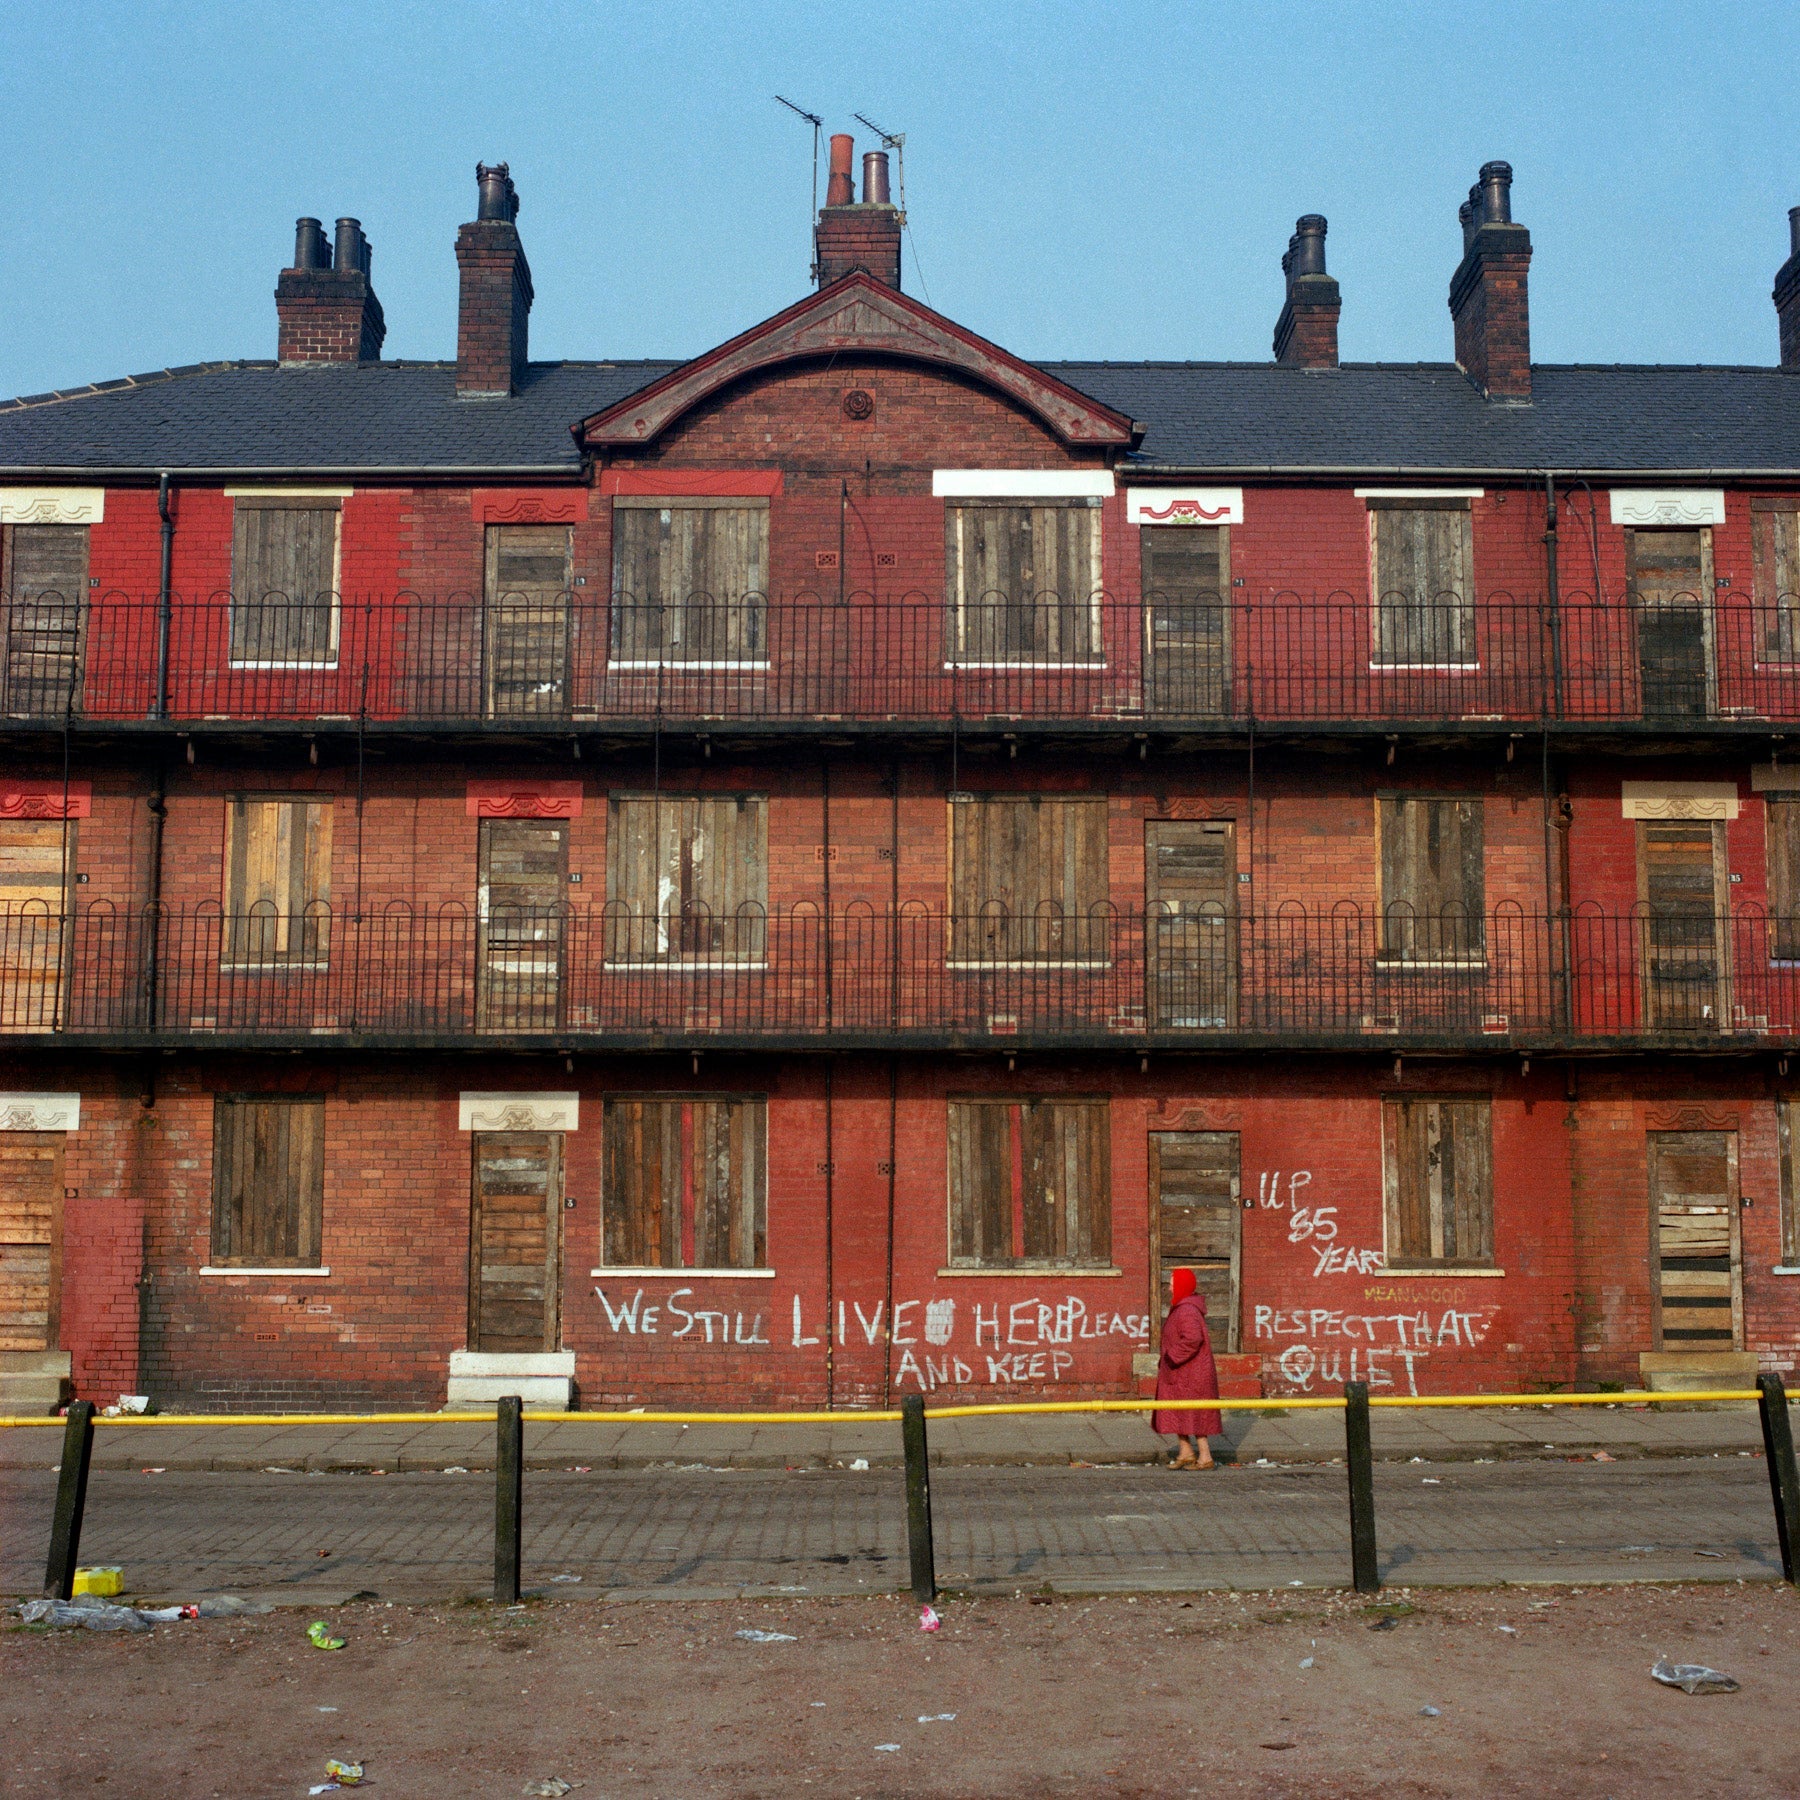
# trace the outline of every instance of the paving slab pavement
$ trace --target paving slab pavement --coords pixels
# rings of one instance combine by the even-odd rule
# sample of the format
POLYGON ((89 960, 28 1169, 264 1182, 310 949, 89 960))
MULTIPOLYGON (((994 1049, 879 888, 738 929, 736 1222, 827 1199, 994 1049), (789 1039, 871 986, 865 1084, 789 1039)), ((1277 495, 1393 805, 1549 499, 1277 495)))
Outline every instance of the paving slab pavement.
MULTIPOLYGON (((1377 1408, 1372 1417, 1377 1460, 1464 1461, 1607 1453, 1619 1459, 1700 1455, 1761 1449, 1760 1425, 1755 1404, 1605 1406, 1402 1410, 1377 1408)), ((236 1426, 223 1419, 198 1425, 100 1424, 95 1441, 95 1468, 242 1471, 266 1469, 422 1471, 493 1466, 494 1430, 482 1423, 236 1426)), ((631 1469, 675 1465, 745 1468, 830 1468, 865 1460, 874 1468, 901 1461, 899 1425, 839 1413, 820 1425, 631 1424, 614 1415, 574 1415, 525 1425, 526 1464, 531 1468, 631 1469)), ((929 1427, 933 1462, 942 1466, 1150 1463, 1165 1453, 1166 1441, 1150 1433, 1146 1414, 1056 1414, 934 1420, 929 1427)), ((1336 1411, 1227 1415, 1223 1460, 1291 1464, 1335 1460, 1343 1454, 1343 1422, 1336 1411)), ((54 1468, 60 1458, 61 1428, 47 1425, 0 1430, 0 1469, 54 1468)))

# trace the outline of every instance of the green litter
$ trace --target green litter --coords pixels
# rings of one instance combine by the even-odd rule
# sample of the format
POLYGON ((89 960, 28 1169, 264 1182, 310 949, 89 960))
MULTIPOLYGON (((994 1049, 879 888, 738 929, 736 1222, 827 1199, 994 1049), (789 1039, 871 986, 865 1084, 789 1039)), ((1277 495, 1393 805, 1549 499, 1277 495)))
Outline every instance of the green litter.
POLYGON ((331 1635, 325 1622, 321 1620, 312 1622, 307 1629, 307 1638, 315 1648, 334 1651, 345 1647, 345 1640, 331 1635))

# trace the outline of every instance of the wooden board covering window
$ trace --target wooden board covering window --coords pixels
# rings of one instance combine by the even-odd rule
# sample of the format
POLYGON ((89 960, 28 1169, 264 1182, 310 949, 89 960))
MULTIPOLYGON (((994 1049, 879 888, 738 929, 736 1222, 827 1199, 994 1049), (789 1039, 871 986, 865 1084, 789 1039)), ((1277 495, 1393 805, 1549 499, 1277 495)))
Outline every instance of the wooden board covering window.
POLYGON ((335 662, 338 624, 337 569, 339 502, 308 497, 291 500, 253 498, 236 500, 234 514, 231 658, 239 664, 316 665, 335 662))
POLYGON ((1710 528, 1691 529, 1631 529, 1626 532, 1627 575, 1636 623, 1642 710, 1656 717, 1702 717, 1712 712, 1714 652, 1711 539, 1710 528))
POLYGON ((614 962, 685 960, 761 962, 766 954, 767 874, 767 801, 762 795, 612 797, 608 841, 608 960, 614 962))
POLYGON ((1481 798, 1378 797, 1377 801, 1381 895, 1381 953, 1388 958, 1425 963, 1479 963, 1485 955, 1484 809, 1481 798))
POLYGON ((489 717, 560 715, 569 704, 571 528, 557 525, 507 525, 486 527, 485 704, 489 717))
POLYGON ((1434 666, 1474 663, 1477 658, 1472 516, 1465 499, 1368 500, 1375 609, 1374 661, 1385 666, 1434 666))
POLYGON ((88 609, 89 532, 87 526, 21 525, 0 530, 0 593, 5 596, 4 649, 0 659, 0 710, 13 716, 54 717, 81 711, 84 636, 88 609))
POLYGON ((235 796, 226 802, 223 959, 228 965, 257 967, 284 964, 325 965, 329 955, 333 807, 331 801, 293 801, 235 796))
POLYGON ((35 1352, 59 1348, 64 1132, 0 1132, 0 1352, 35 1352))
POLYGON ((1145 827, 1146 899, 1149 921, 1153 1023, 1159 1027, 1196 1029, 1229 1027, 1236 1019, 1237 967, 1235 826, 1231 821, 1149 821, 1145 827))
POLYGON ((213 1126, 213 1196, 211 1262, 217 1265, 318 1267, 321 1261, 325 1102, 321 1096, 216 1097, 213 1126))
POLYGON ((1103 658, 1099 622, 1101 518, 1098 501, 1075 500, 1031 505, 1000 501, 951 504, 946 509, 946 561, 950 599, 950 637, 954 660, 982 664, 1085 663, 1103 658))
POLYGON ((563 1135, 557 1132, 474 1133, 469 1312, 469 1349, 498 1354, 535 1354, 557 1350, 560 1343, 560 1309, 563 1135))
POLYGON ((621 1267, 766 1268, 766 1101, 755 1097, 620 1098, 606 1100, 604 1118, 604 1262, 621 1267))
POLYGON ((1109 1106, 1105 1099, 957 1099, 949 1102, 949 1242, 951 1267, 1106 1266, 1111 1258, 1109 1106))
POLYGON ((1759 507, 1753 499, 1751 512, 1753 563, 1753 605, 1757 620, 1759 653, 1767 661, 1789 661, 1800 659, 1800 512, 1789 502, 1775 502, 1759 507))
POLYGON ((1657 1266, 1658 1349, 1663 1351, 1728 1352, 1743 1347, 1736 1132, 1710 1131, 1648 1133, 1647 1151, 1650 1194, 1654 1217, 1657 1266))
POLYGON ((644 498, 620 496, 615 500, 613 515, 613 656, 616 661, 705 665, 763 661, 767 654, 766 623, 769 516, 767 499, 644 498))
POLYGON ((1145 527, 1139 531, 1148 662, 1148 697, 1153 710, 1196 716, 1222 716, 1230 711, 1229 609, 1230 587, 1229 526, 1145 527))
POLYGON ((984 796, 952 799, 949 804, 951 862, 949 892, 952 917, 951 959, 958 962, 1105 961, 1110 956, 1109 877, 1107 854, 1108 805, 1104 799, 1047 799, 1039 797, 984 796))
POLYGON ((479 1016, 483 1030, 549 1029, 560 1022, 567 891, 568 823, 554 820, 481 819, 478 852, 479 1016))
POLYGON ((1239 1134, 1235 1132, 1154 1132, 1149 1134, 1151 1186, 1155 1209, 1157 1283, 1148 1312, 1157 1332, 1170 1304, 1172 1270, 1181 1266, 1195 1270, 1197 1290, 1204 1296, 1215 1350, 1233 1354, 1239 1347, 1241 1224, 1239 1134))
POLYGON ((43 1030, 57 1026, 68 951, 67 915, 72 911, 77 827, 76 821, 0 820, 0 1030, 43 1030))
POLYGON ((1777 1117, 1781 1206, 1781 1263, 1790 1267, 1800 1265, 1800 1185, 1796 1181, 1795 1101, 1785 1097, 1777 1100, 1777 1117))
POLYGON ((1771 955, 1786 960, 1800 960, 1800 794, 1776 795, 1765 796, 1765 842, 1771 955))
POLYGON ((1728 979, 1722 944, 1723 826, 1705 822, 1639 821, 1640 889, 1644 905, 1639 950, 1645 985, 1645 1020, 1657 1030, 1717 1032, 1725 1022, 1728 979))
POLYGON ((1390 1267, 1446 1265, 1492 1266, 1493 1259, 1493 1201, 1490 1103, 1486 1100, 1406 1098, 1385 1099, 1383 1109, 1387 1260, 1390 1267))

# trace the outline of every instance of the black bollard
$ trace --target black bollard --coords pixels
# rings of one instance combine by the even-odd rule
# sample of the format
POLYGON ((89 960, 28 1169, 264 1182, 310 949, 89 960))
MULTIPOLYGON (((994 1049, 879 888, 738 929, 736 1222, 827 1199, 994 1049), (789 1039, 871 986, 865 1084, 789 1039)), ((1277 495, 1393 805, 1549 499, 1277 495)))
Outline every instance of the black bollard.
POLYGON ((1790 1584, 1800 1584, 1796 1571, 1796 1557, 1800 1555, 1800 1474, 1797 1469, 1787 1397, 1781 1375, 1770 1372, 1757 1377, 1762 1434, 1776 1522, 1783 1576, 1790 1584))
POLYGON ((522 1563, 522 1399, 518 1396, 502 1396, 497 1405, 495 1557, 494 1597, 497 1604, 512 1605, 519 1601, 522 1563))
POLYGON ((912 1598, 924 1605, 934 1602, 937 1595, 931 1510, 927 1433, 923 1399, 917 1395, 907 1395, 901 1402, 912 1598))
POLYGON ((76 1401, 68 1408, 44 1591, 47 1596, 64 1600, 71 1599, 78 1558, 94 1432, 94 1407, 90 1401, 76 1401))
POLYGON ((1369 1594, 1380 1591, 1372 1478, 1372 1448, 1368 1383, 1354 1380, 1345 1384, 1346 1461, 1349 1481, 1353 1582, 1355 1592, 1369 1594))

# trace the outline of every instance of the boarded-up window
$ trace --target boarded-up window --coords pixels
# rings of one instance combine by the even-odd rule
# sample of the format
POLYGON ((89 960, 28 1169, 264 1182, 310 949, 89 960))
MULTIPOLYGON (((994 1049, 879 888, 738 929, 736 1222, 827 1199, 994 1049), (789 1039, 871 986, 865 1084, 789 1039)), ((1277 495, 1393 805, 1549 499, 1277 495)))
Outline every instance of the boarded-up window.
POLYGON ((560 525, 512 525, 487 527, 485 637, 486 707, 489 716, 507 717, 562 713, 567 705, 570 640, 571 529, 560 525))
POLYGON ((1378 798, 1382 922, 1381 953, 1385 958, 1435 964, 1482 961, 1486 948, 1482 800, 1400 796, 1378 798))
POLYGON ((1488 1100, 1408 1098, 1383 1101, 1387 1262, 1392 1267, 1450 1264, 1491 1266, 1493 1262, 1493 1216, 1491 1110, 1488 1100))
POLYGON ((948 1104, 949 1178, 949 1261, 951 1267, 1108 1266, 1111 1260, 1109 1106, 1104 1099, 971 1099, 953 1099, 948 1104))
POLYGON ((310 498, 238 498, 234 515, 231 654, 233 663, 249 665, 322 665, 336 661, 338 622, 337 574, 339 502, 310 498))
POLYGON ((77 825, 74 821, 0 820, 0 1030, 25 1031, 55 1029, 60 1021, 60 1005, 69 949, 68 915, 72 912, 77 825))
POLYGON ((1765 797, 1765 835, 1768 900, 1772 955, 1785 960, 1800 960, 1800 792, 1765 797))
POLYGON ((329 954, 332 803, 232 797, 226 805, 223 961, 237 966, 325 965, 329 954))
POLYGON ((1100 625, 1100 511, 1097 499, 1027 505, 1003 502, 953 504, 946 508, 946 562, 950 612, 948 624, 953 661, 992 665, 1094 663, 1103 659, 1100 625))
POLYGON ((1710 529, 1634 529, 1626 532, 1626 565, 1635 615, 1642 708, 1648 717, 1703 717, 1712 711, 1714 652, 1710 529))
POLYGON ((213 1202, 211 1261, 217 1266, 318 1267, 321 1261, 325 1102, 321 1096, 219 1097, 215 1101, 213 1132, 213 1202))
POLYGON ((769 516, 767 500, 621 497, 615 500, 613 515, 614 556, 612 654, 616 663, 714 666, 765 661, 769 516))
POLYGON ((0 595, 4 595, 4 646, 0 661, 0 679, 5 685, 0 710, 15 716, 44 717, 79 712, 82 693, 82 648, 87 610, 89 532, 86 526, 22 525, 0 530, 0 595))
POLYGON ((1777 1101, 1777 1118, 1780 1171, 1782 1265, 1790 1267, 1800 1265, 1800 1187, 1796 1183, 1795 1148, 1795 1102, 1787 1097, 1777 1101))
POLYGON ((0 1131, 0 1353, 53 1351, 60 1346, 59 1317, 62 1282, 61 1255, 65 1134, 61 1132, 0 1131))
POLYGON ((1715 1031, 1726 1021, 1728 990, 1722 922, 1725 909, 1721 884, 1725 863, 1723 825, 1696 821, 1642 821, 1638 824, 1642 890, 1639 953, 1642 961, 1648 1023, 1657 1028, 1678 1031, 1715 1031))
POLYGON ((1465 665, 1476 661, 1475 604, 1472 517, 1466 499, 1370 499, 1368 503, 1375 610, 1374 660, 1380 665, 1413 666, 1465 665))
POLYGON ((1212 717, 1229 711, 1228 601, 1230 593, 1229 526, 1145 526, 1140 532, 1150 705, 1159 712, 1212 717))
POLYGON ((757 1097, 690 1097, 686 1098, 608 1098, 604 1111, 603 1262, 611 1267, 727 1269, 766 1268, 766 1101, 757 1097))
POLYGON ((766 954, 767 872, 767 802, 761 795, 664 797, 613 797, 610 806, 608 846, 608 959, 614 963, 676 958, 759 963, 766 954))
POLYGON ((1753 566, 1753 602, 1757 621, 1759 652, 1766 661, 1800 660, 1800 512, 1789 501, 1751 499, 1753 566))
POLYGON ((950 800, 950 849, 951 959, 958 962, 1105 961, 1111 956, 1106 800, 968 796, 950 800))

